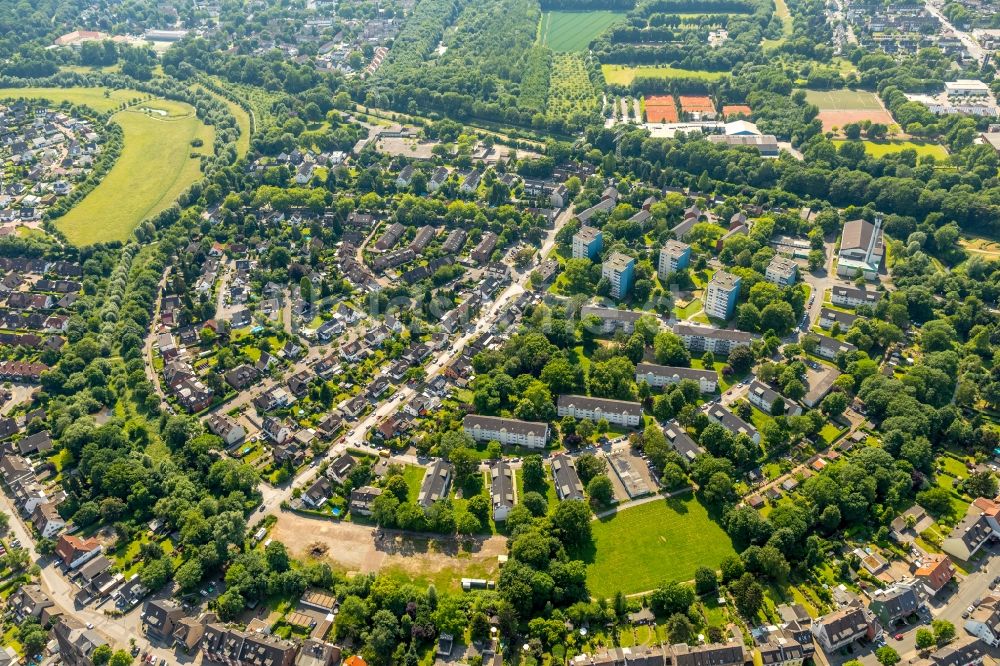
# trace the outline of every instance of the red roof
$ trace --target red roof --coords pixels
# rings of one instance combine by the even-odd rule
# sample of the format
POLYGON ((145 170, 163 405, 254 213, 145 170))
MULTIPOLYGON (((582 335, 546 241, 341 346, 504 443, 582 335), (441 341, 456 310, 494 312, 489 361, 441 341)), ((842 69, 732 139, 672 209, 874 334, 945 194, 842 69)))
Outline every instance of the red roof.
POLYGON ((72 535, 61 535, 54 550, 68 567, 75 559, 84 554, 90 552, 101 546, 101 542, 94 538, 82 539, 72 535))

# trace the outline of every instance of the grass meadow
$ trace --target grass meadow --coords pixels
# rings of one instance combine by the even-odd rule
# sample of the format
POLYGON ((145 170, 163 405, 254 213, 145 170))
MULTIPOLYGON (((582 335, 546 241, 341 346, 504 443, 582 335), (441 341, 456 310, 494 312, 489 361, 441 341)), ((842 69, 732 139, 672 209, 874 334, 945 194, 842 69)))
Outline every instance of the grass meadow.
POLYGON ((625 14, 621 12, 605 11, 549 11, 544 13, 541 20, 540 37, 541 43, 556 52, 577 52, 586 50, 590 42, 610 26, 624 18, 625 14))
POLYGON ((728 74, 727 72, 717 72, 701 70, 688 70, 667 66, 632 66, 603 64, 602 70, 606 82, 610 84, 630 85, 636 77, 661 78, 698 78, 710 81, 716 80, 728 74))
POLYGON ((725 557, 735 554, 731 540, 721 527, 710 517, 706 508, 691 494, 667 499, 658 499, 623 510, 613 516, 596 521, 593 525, 594 551, 582 555, 588 563, 587 578, 591 594, 596 597, 609 597, 619 590, 627 594, 642 592, 653 589, 665 580, 684 581, 693 579, 696 568, 701 565, 717 568, 725 557))
MULTIPOLYGON (((190 105, 170 100, 156 99, 142 102, 113 114, 113 120, 123 128, 124 143, 121 155, 111 170, 91 193, 65 215, 56 220, 56 225, 73 245, 84 246, 106 241, 125 240, 142 220, 167 208, 188 187, 201 176, 199 156, 211 154, 214 131, 200 121, 190 105), (196 149, 190 143, 199 138, 204 144, 196 149)), ((25 88, 0 90, 0 97, 23 97, 44 98, 56 105, 64 101, 88 106, 99 111, 113 111, 123 104, 142 97, 141 93, 123 90, 109 92, 95 88, 25 88)))

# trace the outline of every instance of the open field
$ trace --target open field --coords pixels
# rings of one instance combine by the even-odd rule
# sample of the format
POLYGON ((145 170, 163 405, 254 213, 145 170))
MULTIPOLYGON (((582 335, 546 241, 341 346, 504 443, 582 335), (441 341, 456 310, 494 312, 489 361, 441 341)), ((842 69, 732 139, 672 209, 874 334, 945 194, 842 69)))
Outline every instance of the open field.
POLYGON ((698 78, 706 80, 716 80, 727 75, 727 72, 719 72, 700 70, 688 70, 667 66, 634 66, 603 64, 602 70, 606 82, 610 84, 630 85, 636 77, 663 78, 698 78))
POLYGON ((106 112, 119 108, 122 104, 148 96, 143 93, 127 90, 109 90, 105 89, 77 87, 69 88, 49 88, 27 87, 25 88, 6 88, 0 89, 0 99, 21 97, 28 98, 44 98, 58 106, 63 100, 75 105, 86 105, 99 112, 106 112))
MULTIPOLYGON (((869 141, 864 141, 866 153, 874 157, 879 157, 909 149, 914 150, 919 157, 931 155, 938 160, 946 160, 949 154, 946 148, 938 144, 932 143, 918 143, 900 140, 892 141, 869 141)), ((836 139, 835 144, 844 143, 836 139)))
POLYGON ((297 559, 316 559, 325 561, 348 574, 380 572, 421 585, 433 582, 439 591, 460 592, 460 580, 463 576, 495 578, 498 570, 497 556, 506 553, 506 538, 499 536, 458 540, 454 538, 432 535, 425 537, 385 537, 376 541, 374 527, 283 512, 271 530, 269 537, 287 544, 291 555, 297 559))
POLYGON ((603 11, 547 11, 542 16, 539 36, 541 43, 556 52, 573 52, 586 50, 591 41, 613 24, 623 19, 625 15, 623 12, 603 11))
POLYGON ((880 110, 882 106, 874 93, 843 89, 828 91, 806 90, 806 100, 810 103, 816 105, 821 111, 836 110, 880 110))
POLYGON ((612 517, 597 521, 592 525, 596 552, 588 561, 588 586, 593 597, 609 597, 619 590, 629 594, 653 589, 665 580, 685 581, 692 579, 696 568, 702 565, 717 568, 724 558, 735 553, 730 539, 718 524, 710 518, 704 506, 691 494, 669 499, 657 500, 624 510, 612 517))
POLYGON ((992 260, 1000 258, 1000 242, 988 238, 972 236, 963 236, 958 242, 964 250, 970 254, 983 256, 984 258, 992 260))
POLYGON ((817 106, 820 110, 818 117, 822 122, 824 131, 830 131, 848 124, 868 120, 874 123, 881 123, 891 127, 895 125, 895 121, 874 93, 841 89, 842 90, 824 91, 806 90, 806 98, 808 102, 817 106))
MULTIPOLYGON (((145 102, 115 114, 113 118, 123 129, 124 145, 118 161, 97 187, 67 214, 57 219, 56 225, 74 245, 83 246, 105 241, 125 240, 138 223, 171 205, 177 196, 200 177, 200 161, 191 154, 211 154, 214 133, 212 129, 198 120, 191 106, 176 101, 159 99, 145 102), (190 142, 201 138, 203 146, 193 149, 190 142)), ((61 88, 0 89, 0 98, 13 96, 46 98, 56 104, 64 100, 89 106, 100 111, 109 111, 143 95, 132 91, 115 91, 106 96, 104 89, 61 88)))

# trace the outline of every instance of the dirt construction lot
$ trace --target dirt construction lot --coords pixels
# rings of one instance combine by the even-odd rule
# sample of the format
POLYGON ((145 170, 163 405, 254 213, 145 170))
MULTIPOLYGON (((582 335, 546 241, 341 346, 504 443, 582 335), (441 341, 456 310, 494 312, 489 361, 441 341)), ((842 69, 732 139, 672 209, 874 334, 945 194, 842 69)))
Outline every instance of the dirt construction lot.
POLYGON ((415 579, 425 579, 431 582, 457 582, 462 576, 495 578, 498 568, 497 557, 507 552, 506 540, 503 536, 482 537, 459 540, 451 537, 423 537, 401 536, 391 531, 385 534, 373 527, 310 517, 283 511, 269 534, 270 538, 284 543, 294 558, 325 560, 349 574, 374 572, 387 570, 415 579))

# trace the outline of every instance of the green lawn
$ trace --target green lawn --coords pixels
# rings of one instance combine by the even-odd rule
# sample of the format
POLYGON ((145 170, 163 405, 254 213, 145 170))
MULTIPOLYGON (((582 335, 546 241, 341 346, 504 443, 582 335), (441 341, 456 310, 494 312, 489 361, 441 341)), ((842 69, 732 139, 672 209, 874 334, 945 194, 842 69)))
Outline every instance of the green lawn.
POLYGON ((829 446, 845 431, 832 423, 826 423, 819 432, 819 437, 825 445, 829 446))
POLYGON ((420 490, 425 472, 425 468, 414 465, 407 465, 404 469, 403 476, 406 481, 408 490, 408 499, 411 501, 416 501, 420 490))
POLYGON ((606 82, 610 84, 630 85, 636 77, 659 78, 697 78, 712 81, 728 75, 728 72, 718 72, 702 70, 691 70, 681 69, 669 66, 634 66, 603 64, 602 69, 606 82))
POLYGON ((696 568, 703 565, 717 568, 724 558, 735 553, 730 538, 715 521, 710 518, 705 507, 692 495, 651 502, 627 509, 612 517, 596 521, 593 526, 595 552, 584 555, 588 561, 588 585, 594 597, 609 597, 619 590, 626 593, 636 593, 652 589, 665 580, 687 581, 692 579, 696 568))
POLYGON ((541 43, 556 52, 570 52, 585 51, 592 40, 613 24, 622 20, 626 14, 622 12, 605 11, 551 11, 543 13, 539 35, 541 43))
POLYGON ((882 106, 874 93, 863 91, 857 91, 845 89, 825 91, 806 90, 806 101, 817 106, 822 111, 845 110, 881 110, 882 106))
MULTIPOLYGON (((905 150, 914 150, 918 157, 931 156, 940 161, 947 160, 949 155, 947 149, 939 144, 898 140, 892 141, 869 141, 864 142, 866 153, 874 157, 880 157, 905 150)), ((836 145, 845 141, 834 141, 836 145)))
POLYGON ((691 300, 688 304, 682 307, 675 306, 674 310, 675 316, 679 319, 686 319, 694 314, 703 308, 703 304, 701 300, 697 298, 691 300))
MULTIPOLYGON (((201 177, 200 162, 190 154, 211 154, 214 132, 196 117, 193 107, 179 102, 159 99, 145 102, 114 115, 113 120, 120 124, 124 133, 124 145, 120 157, 101 183, 70 212, 56 220, 56 225, 73 245, 84 246, 106 241, 125 240, 141 221, 169 207, 180 193, 201 177), (195 149, 190 145, 195 138, 202 140, 203 146, 195 149)), ((63 100, 89 106, 99 111, 115 110, 124 102, 145 95, 134 91, 114 91, 106 98, 104 90, 96 88, 34 88, 14 89, 0 89, 0 98, 16 96, 48 99, 56 105, 63 100)))

